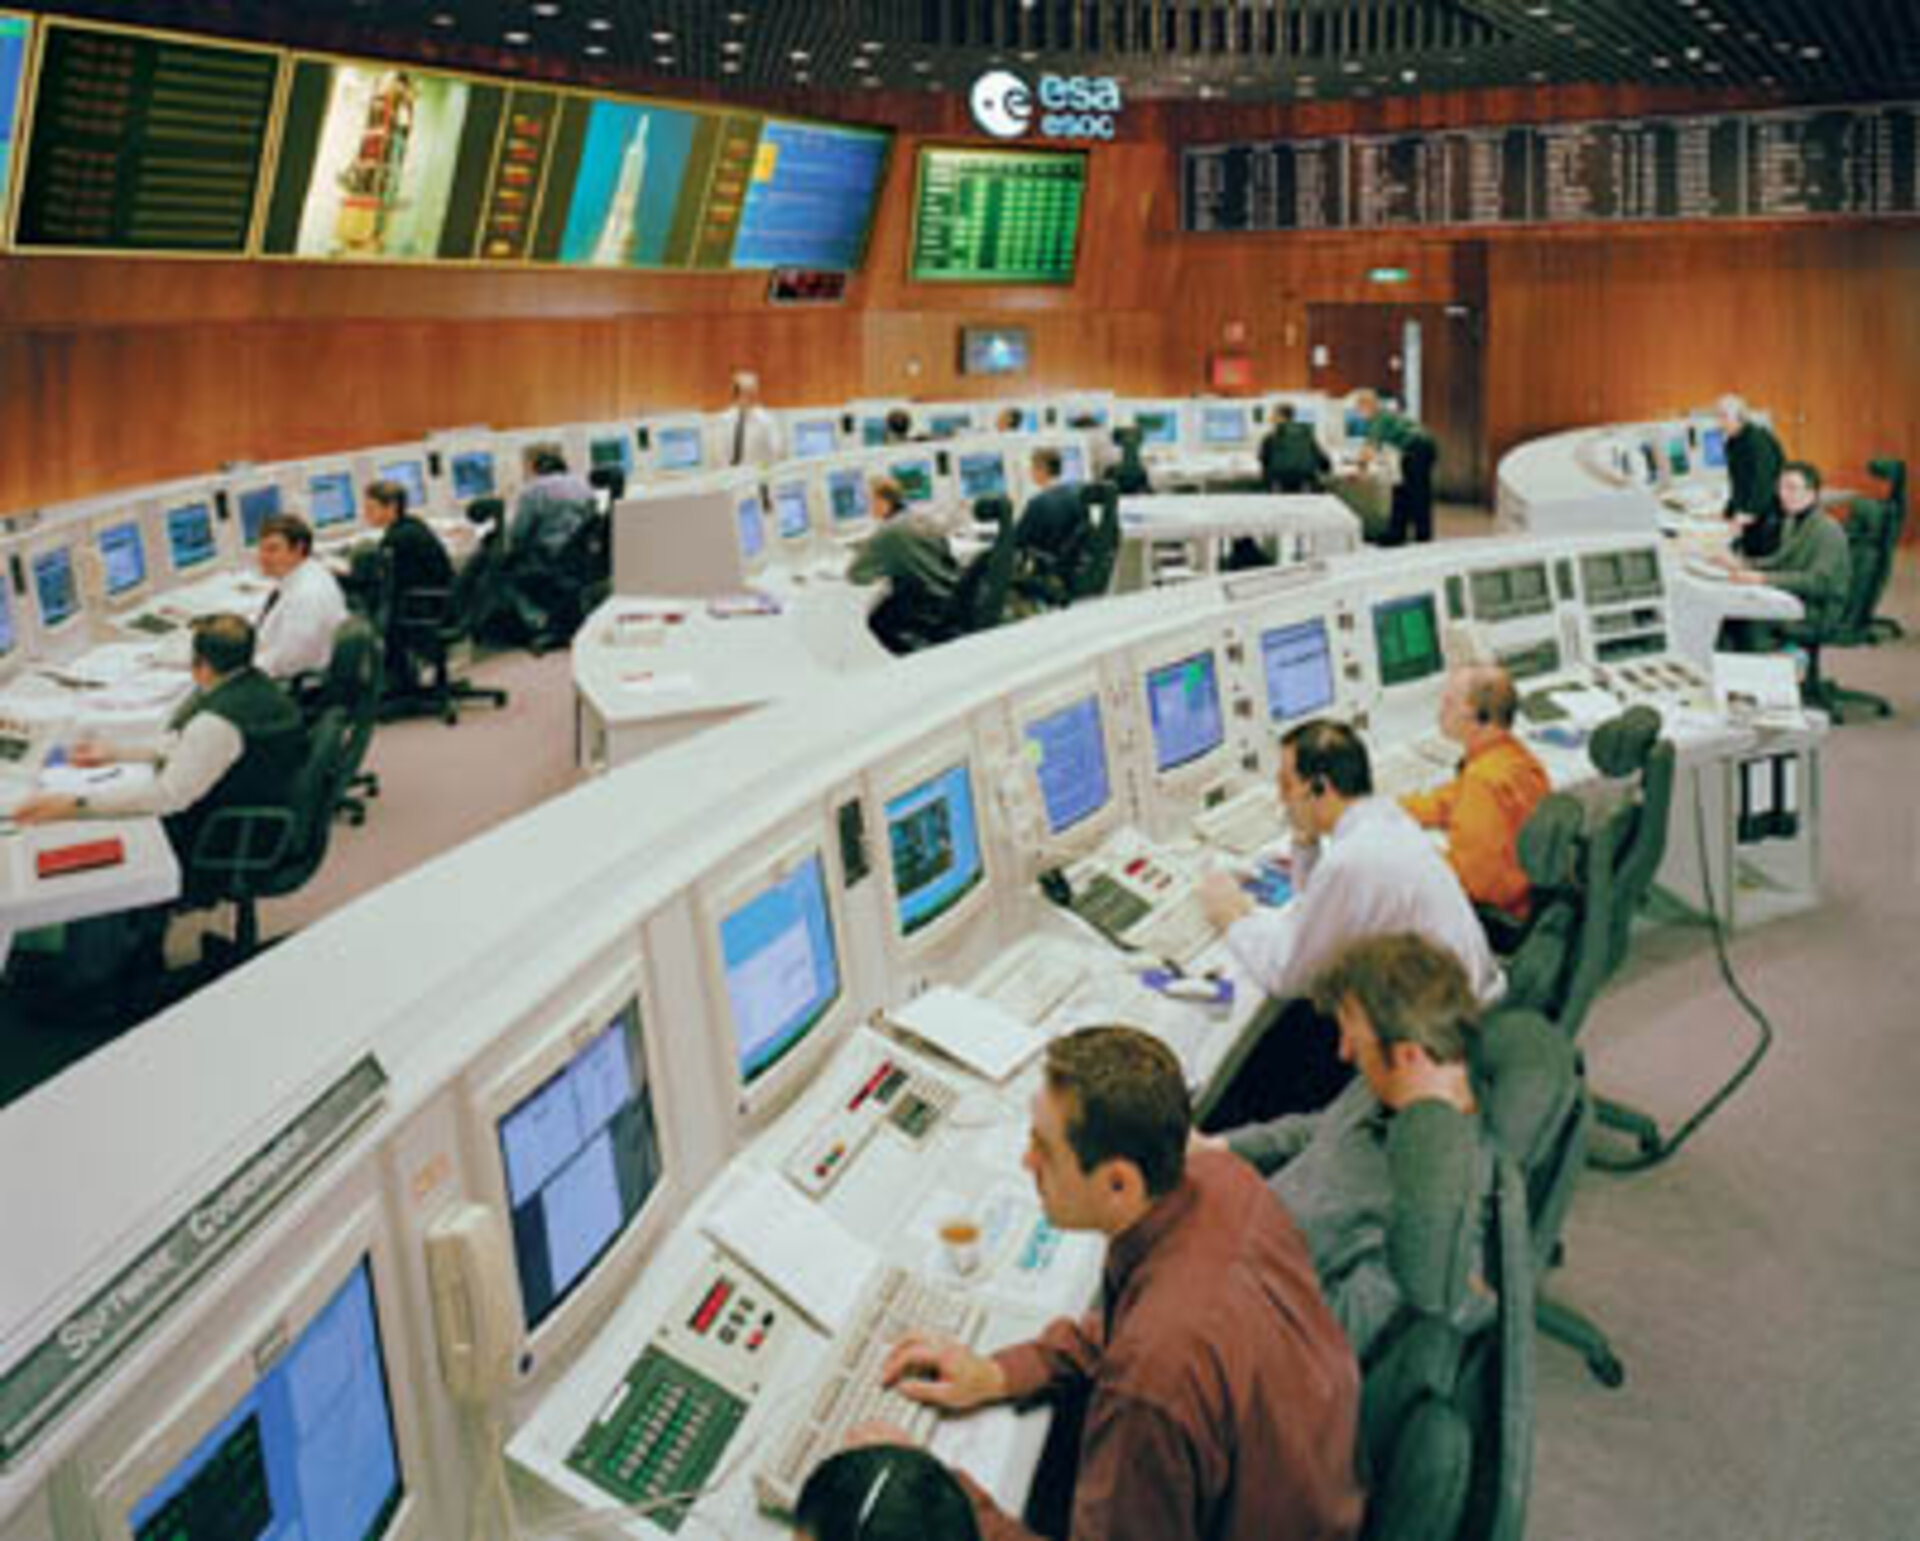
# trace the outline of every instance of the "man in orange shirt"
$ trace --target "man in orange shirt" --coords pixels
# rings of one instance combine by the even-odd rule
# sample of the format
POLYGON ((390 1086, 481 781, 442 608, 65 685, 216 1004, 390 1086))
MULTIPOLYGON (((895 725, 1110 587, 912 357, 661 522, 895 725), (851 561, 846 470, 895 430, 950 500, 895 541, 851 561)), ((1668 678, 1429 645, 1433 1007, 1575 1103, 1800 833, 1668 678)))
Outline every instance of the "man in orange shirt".
POLYGON ((1403 806, 1421 825, 1447 831, 1450 862, 1470 900, 1519 921, 1528 917, 1531 885, 1517 857, 1517 834, 1550 786, 1541 762, 1511 731, 1519 700, 1509 673, 1499 665, 1473 665, 1454 670, 1445 684, 1439 710, 1439 731, 1464 749, 1460 770, 1453 782, 1432 792, 1403 797, 1403 806))

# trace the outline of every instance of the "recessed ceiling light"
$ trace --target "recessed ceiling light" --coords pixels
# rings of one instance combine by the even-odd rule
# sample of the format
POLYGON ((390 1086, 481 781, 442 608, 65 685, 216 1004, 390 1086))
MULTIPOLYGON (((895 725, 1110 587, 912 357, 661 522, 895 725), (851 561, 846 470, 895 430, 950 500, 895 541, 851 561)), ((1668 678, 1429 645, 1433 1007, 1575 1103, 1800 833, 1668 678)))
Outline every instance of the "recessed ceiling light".
POLYGON ((656 63, 658 67, 665 69, 670 69, 676 66, 677 60, 672 56, 661 56, 656 58, 656 63))
POLYGON ((803 63, 810 59, 810 52, 804 49, 795 49, 790 51, 788 57, 796 63, 803 63))
POLYGON ((877 52, 884 49, 884 41, 870 39, 863 40, 859 46, 863 50, 869 52, 877 52))
POLYGON ((1722 70, 1722 66, 1717 60, 1707 60, 1702 67, 1707 73, 1720 73, 1722 70))
POLYGON ((1531 83, 1544 83, 1547 78, 1546 72, 1541 70, 1534 70, 1529 73, 1528 78, 1531 83))
POLYGON ((1823 57, 1823 51, 1818 45, 1808 45, 1801 48, 1800 55, 1804 60, 1817 60, 1823 57))
POLYGON ((745 25, 749 19, 748 14, 740 11, 730 11, 727 16, 727 20, 734 25, 745 25))
POLYGON ((534 14, 546 18, 551 18, 559 15, 563 7, 555 0, 537 0, 532 9, 534 14))
POLYGON ((656 43, 667 43, 673 41, 673 34, 666 30, 655 30, 650 35, 652 40, 656 43))
POLYGON ((1576 28, 1574 23, 1565 20, 1553 23, 1553 31, 1560 35, 1569 35, 1575 32, 1576 28))
POLYGON ((878 88, 882 85, 882 81, 876 76, 867 76, 862 84, 869 88, 878 88))
POLYGON ((508 30, 504 35, 504 41, 511 45, 526 45, 530 40, 530 34, 523 30, 508 30))
POLYGON ((1400 80, 1404 83, 1413 84, 1418 78, 1418 71, 1412 67, 1401 69, 1400 80))
POLYGON ((1356 60, 1345 60, 1341 66, 1344 73, 1357 74, 1361 72, 1363 66, 1356 60))
POLYGON ((1718 20, 1707 23, 1707 30, 1715 35, 1724 34, 1728 29, 1728 23, 1718 20))
POLYGON ((724 52, 731 53, 738 53, 744 49, 744 43, 738 40, 726 40, 721 45, 724 52))
POLYGON ((1763 86, 1767 87, 1771 87, 1777 84, 1776 77, 1768 74, 1759 77, 1758 83, 1763 86))
POLYGON ((1689 46, 1684 51, 1684 56, 1690 61, 1698 61, 1704 56, 1704 50, 1698 46, 1689 46))
POLYGON ((930 61, 923 59, 913 61, 912 68, 917 71, 922 72, 929 71, 932 67, 930 61))
POLYGON ((603 32, 610 31, 614 25, 611 19, 603 16, 594 16, 588 20, 587 26, 590 31, 603 32))
POLYGON ((432 16, 431 21, 434 26, 445 28, 452 28, 456 23, 456 19, 452 14, 441 12, 432 16))
POLYGON ((1030 63, 1036 61, 1039 56, 1036 50, 1028 49, 1021 51, 1019 56, 1022 61, 1030 63))
POLYGON ((584 52, 591 57, 602 57, 608 53, 607 47, 602 44, 594 43, 586 45, 584 52))
POLYGON ((795 73, 793 78, 796 84, 805 84, 809 82, 810 76, 808 72, 803 70, 795 73))
POLYGON ((1546 4, 1535 4, 1526 7, 1526 15, 1535 18, 1543 18, 1551 15, 1551 6, 1546 4))
POLYGON ((1672 62, 1671 57, 1664 55, 1654 55, 1651 60, 1653 67, 1663 70, 1671 68, 1672 62))
POLYGON ((722 61, 721 69, 726 73, 738 73, 741 67, 738 60, 730 58, 722 61))

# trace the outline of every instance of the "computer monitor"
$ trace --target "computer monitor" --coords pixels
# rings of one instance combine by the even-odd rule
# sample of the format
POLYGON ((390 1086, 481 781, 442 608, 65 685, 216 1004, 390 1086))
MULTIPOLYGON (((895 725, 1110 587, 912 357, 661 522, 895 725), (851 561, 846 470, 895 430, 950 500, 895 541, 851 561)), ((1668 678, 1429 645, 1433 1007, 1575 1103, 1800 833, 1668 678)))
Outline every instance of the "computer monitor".
POLYGON ((733 1068, 746 1099, 824 1025, 843 996, 843 983, 825 860, 818 846, 811 846, 776 867, 718 918, 718 937, 732 1037, 733 1068))
POLYGON ((1026 717, 1021 728, 1022 739, 1034 768, 1047 835, 1056 840, 1095 819, 1113 803, 1106 739, 1098 693, 1090 691, 1026 717))
POLYGON ((984 497, 1006 495, 1008 488, 1005 457, 998 449, 961 452, 958 457, 958 478, 962 496, 968 504, 984 497))
POLYGON ((1660 478, 1660 459, 1655 447, 1651 442, 1642 441, 1638 446, 1640 480, 1649 487, 1656 485, 1660 478))
POLYGON ((779 484, 773 490, 773 507, 778 534, 783 541, 802 541, 811 533, 812 519, 806 484, 798 480, 779 484))
POLYGON ((617 469, 626 475, 631 475, 633 468, 633 442, 625 432, 590 437, 588 444, 589 469, 617 469))
POLYGON ((0 662, 10 659, 18 649, 19 637, 13 606, 13 597, 11 584, 0 577, 0 662))
POLYGON ((831 470, 826 478, 833 527, 837 531, 856 526, 868 520, 871 514, 869 486, 865 470, 859 467, 844 467, 831 470))
POLYGON ((983 891, 985 869, 969 762, 963 755, 885 795, 882 802, 894 906, 894 923, 899 936, 910 937, 929 930, 967 906, 971 896, 983 891))
POLYGON ((859 421, 860 440, 864 447, 880 447, 886 445, 889 438, 887 421, 884 415, 865 415, 859 421))
POLYGON ((1239 404, 1226 405, 1208 403, 1202 405, 1200 412, 1200 435, 1203 445, 1215 448, 1245 444, 1249 435, 1249 422, 1247 408, 1239 404))
POLYGON ((144 532, 138 514, 105 522, 95 530, 94 541, 101 564, 104 592, 108 601, 125 602, 145 588, 148 576, 147 552, 144 532))
POLYGON ((973 426, 972 412, 960 410, 947 410, 929 413, 925 423, 925 431, 931 438, 940 439, 951 438, 971 430, 973 426))
POLYGON ((833 453, 838 446, 838 436, 835 421, 831 418, 796 419, 791 425, 790 436, 791 454, 793 458, 814 458, 833 453))
POLYGON ((1270 721, 1289 724, 1330 708, 1335 698, 1335 671, 1325 620, 1319 617, 1262 630, 1260 644, 1270 721))
POLYGON ((1135 426, 1139 428, 1142 444, 1161 446, 1178 444, 1179 434, 1178 412, 1170 408, 1140 410, 1135 417, 1135 426))
POLYGON ((479 498, 495 495, 497 487, 494 456, 490 451, 477 449, 453 453, 449 462, 455 500, 463 505, 479 498))
POLYGON ((1667 461, 1669 470, 1674 477, 1685 477, 1691 473, 1692 466, 1690 450, 1687 438, 1683 432, 1670 437, 1667 443, 1667 461))
POLYGON ((1345 410, 1344 426, 1346 438, 1350 441, 1366 441, 1369 431, 1370 419, 1355 408, 1349 407, 1345 410))
MULTIPOLYGON (((182 1413, 172 1417, 108 1477, 96 1495, 100 1533, 139 1541, 225 1541, 240 1536, 305 1541, 376 1541, 395 1534, 407 1503, 407 1482, 386 1356, 373 1253, 361 1252, 342 1276, 330 1270, 304 1288, 282 1318, 251 1332, 182 1413)), ((195 1379, 205 1378, 205 1365, 195 1364, 195 1379)))
POLYGON ((352 472, 342 469, 312 473, 308 479, 308 511, 311 523, 316 532, 340 529, 352 524, 358 515, 352 472))
POLYGON ((238 490, 237 502, 241 520, 243 543, 248 549, 257 545, 261 528, 267 519, 283 513, 282 489, 276 481, 238 490))
POLYGON ((1144 678, 1156 773, 1163 775, 1202 761, 1219 749, 1224 741, 1224 722, 1215 655, 1210 648, 1149 669, 1144 678))
POLYGON ((381 479, 397 483, 406 490, 408 511, 418 514, 427 510, 429 500, 424 465, 419 459, 407 458, 378 465, 378 474, 381 479))
MULTIPOLYGON (((206 500, 197 499, 165 509, 164 517, 170 563, 175 574, 183 574, 211 563, 219 553, 211 506, 206 500)), ((267 516, 262 514, 249 531, 247 544, 257 542, 259 523, 267 516)), ((279 504, 277 485, 267 488, 273 495, 273 508, 277 512, 279 504)), ((241 493, 243 528, 247 518, 246 493, 241 493)))
POLYGON ((1442 671, 1444 663, 1434 598, 1429 591, 1374 604, 1372 616, 1381 687, 1392 688, 1425 679, 1442 671))
POLYGON ((1726 467, 1726 435, 1722 428, 1716 425, 1703 428, 1700 437, 1701 462, 1705 468, 1723 471, 1726 467))
POLYGON ((75 572, 73 546, 65 542, 37 549, 31 555, 28 563, 39 628, 44 637, 76 621, 81 614, 81 605, 75 572))
POLYGON ((696 424, 656 427, 653 437, 656 449, 656 464, 662 471, 684 471, 700 469, 704 464, 704 437, 702 428, 696 424))
POLYGON ((899 485, 908 503, 924 503, 933 500, 935 471, 931 456, 917 456, 897 461, 888 467, 888 473, 899 485))
POLYGON ((764 511, 758 491, 749 491, 736 498, 735 517, 738 548, 743 569, 753 569, 763 560, 766 542, 764 511))
POLYGON ((1086 457, 1083 449, 1079 444, 1060 445, 1061 471, 1059 480, 1063 483, 1075 484, 1087 481, 1086 457))

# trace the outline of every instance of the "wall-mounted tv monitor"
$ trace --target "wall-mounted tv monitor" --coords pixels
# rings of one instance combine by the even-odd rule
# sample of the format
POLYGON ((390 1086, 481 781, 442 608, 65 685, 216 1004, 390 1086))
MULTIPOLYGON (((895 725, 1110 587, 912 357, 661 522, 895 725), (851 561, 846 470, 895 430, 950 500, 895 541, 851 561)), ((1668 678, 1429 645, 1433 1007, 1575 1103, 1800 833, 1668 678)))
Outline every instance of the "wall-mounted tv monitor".
POLYGON ((379 478, 399 484, 406 492, 408 510, 417 514, 425 510, 428 504, 428 494, 423 463, 417 459, 403 459, 378 466, 379 478))
POLYGON ((795 268, 847 272, 860 267, 891 146, 891 131, 770 119, 763 120, 731 251, 731 266, 737 269, 795 268))
POLYGON ((932 500, 934 489, 934 462, 928 457, 915 457, 889 465, 888 473, 899 485, 908 503, 924 503, 932 500))
POLYGON ((1225 406, 1208 403, 1201 408, 1201 437, 1203 444, 1216 447, 1242 444, 1248 439, 1249 425, 1247 409, 1239 405, 1225 406))
POLYGON ((1148 671, 1145 682, 1154 747, 1155 770, 1163 774, 1207 756, 1224 742, 1224 722, 1214 652, 1209 649, 1148 671))
POLYGON ((966 375, 1004 376, 1026 373, 1030 362, 1030 335, 1026 327, 964 327, 961 333, 961 374, 966 375))
POLYGON ((884 811, 899 932, 908 937, 937 921, 983 881, 984 869, 969 767, 961 760, 887 800, 884 811))
POLYGON ((1008 489, 1005 458, 999 450, 965 451, 958 456, 957 467, 961 496, 970 503, 984 497, 1005 495, 1008 489))
POLYGON ((828 473, 827 482, 832 520, 836 527, 852 525, 870 518, 870 501, 869 488, 865 472, 857 467, 835 469, 828 473))
POLYGON ((1260 642, 1270 719, 1275 722, 1292 722, 1329 708, 1334 700, 1336 681, 1325 621, 1317 617, 1308 621, 1275 627, 1262 632, 1260 642))
POLYGON ((1009 284, 1064 284, 1073 282, 1088 160, 1084 151, 928 147, 920 150, 915 201, 910 278, 916 282, 963 282, 1009 284))
POLYGON ((30 563, 32 583, 41 629, 52 631, 79 613, 79 600, 74 571, 72 546, 62 544, 33 554, 30 563))
POLYGON ((163 1478, 137 1499, 123 1518, 132 1541, 218 1541, 239 1536, 306 1541, 376 1541, 387 1533, 405 1495, 370 1261, 365 1256, 293 1340, 273 1354, 257 1354, 258 1376, 239 1399, 163 1478))
POLYGON ((783 540, 798 540, 804 538, 811 530, 811 513, 804 481, 781 483, 773 489, 773 506, 777 530, 783 540))
POLYGON ((96 535, 96 543, 101 561, 105 594, 110 599, 122 598, 141 588, 147 580, 147 559, 144 535, 138 518, 134 517, 102 527, 96 535))
POLYGON ((1090 694, 1027 722, 1022 731, 1033 756, 1049 835, 1058 836, 1102 811, 1112 798, 1105 739, 1097 695, 1090 694))
POLYGON ((662 470, 674 471, 698 469, 704 462, 702 430, 694 425, 658 429, 655 434, 657 463, 662 470))
POLYGON ((278 516, 283 510, 281 487, 276 482, 241 490, 237 499, 241 520, 244 546, 250 548, 258 544, 261 528, 267 519, 278 516))
POLYGON ((310 476, 308 486, 309 515, 315 531, 344 527, 354 521, 357 511, 352 475, 347 471, 331 471, 310 476))
POLYGON ((643 1210, 661 1179, 663 1162, 638 1000, 630 998, 561 1065, 499 1116, 496 1123, 524 1321, 529 1333, 538 1328, 568 1297, 643 1210))
POLYGON ((763 555, 766 541, 763 506, 757 493, 750 493, 737 501, 736 508, 736 523, 739 551, 743 564, 753 564, 763 555))
POLYGON ((1444 662, 1433 594, 1422 593, 1374 605, 1372 615, 1381 686, 1388 688, 1413 683, 1441 672, 1444 662))
POLYGON ((832 453, 838 445, 836 426, 832 419, 797 419, 790 428, 792 458, 814 458, 832 453))
POLYGON ((450 467, 455 499, 463 505, 477 498, 494 496, 497 488, 494 458, 490 451, 471 450, 453 454, 450 461, 450 467))
POLYGON ((735 1067, 742 1087, 747 1089, 793 1053, 822 1022, 841 995, 842 983, 823 860, 817 847, 777 873, 720 918, 719 938, 726 993, 733 1026, 735 1067))

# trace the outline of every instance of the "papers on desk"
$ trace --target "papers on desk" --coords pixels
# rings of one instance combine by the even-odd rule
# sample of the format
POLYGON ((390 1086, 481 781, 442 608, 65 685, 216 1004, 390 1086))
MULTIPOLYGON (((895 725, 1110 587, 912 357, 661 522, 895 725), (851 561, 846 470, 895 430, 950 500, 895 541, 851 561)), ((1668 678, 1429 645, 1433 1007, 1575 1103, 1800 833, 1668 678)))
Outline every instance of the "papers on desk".
POLYGON ((1793 658, 1785 654, 1740 654, 1716 652, 1713 656, 1713 688, 1716 705, 1721 714, 1734 721, 1765 727, 1798 728, 1806 725, 1801 703, 1798 674, 1793 658))
POLYGON ((838 1333, 846 1324, 878 1261, 874 1249, 845 1231, 826 1211, 801 1195, 776 1174, 750 1170, 739 1173, 701 1227, 712 1240, 737 1257, 825 1332, 838 1333))
POLYGON ((708 613, 715 618, 728 619, 744 617, 778 615, 782 609, 780 601, 773 595, 758 591, 748 591, 715 596, 708 601, 708 613))
POLYGON ((889 1023, 994 1083, 1005 1082, 1043 1047, 1046 1037, 994 1003, 949 985, 932 987, 888 1015, 889 1023))
POLYGON ((1568 686, 1552 689, 1551 698, 1577 726, 1588 728, 1594 727, 1618 714, 1620 702, 1609 692, 1590 687, 1568 686))
POLYGON ((83 796, 99 793, 109 787, 143 788, 151 786, 155 778, 155 767, 147 761, 86 768, 69 765, 49 766, 42 771, 39 784, 43 790, 61 794, 83 796))

